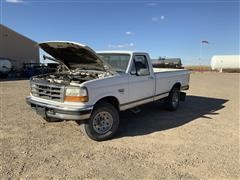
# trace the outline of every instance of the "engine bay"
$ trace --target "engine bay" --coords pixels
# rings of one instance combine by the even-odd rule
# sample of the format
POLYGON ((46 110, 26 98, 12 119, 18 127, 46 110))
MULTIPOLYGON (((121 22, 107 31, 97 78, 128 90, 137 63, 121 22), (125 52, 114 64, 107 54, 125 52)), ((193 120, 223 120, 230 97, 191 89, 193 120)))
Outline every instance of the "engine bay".
POLYGON ((61 72, 50 74, 41 75, 33 77, 32 80, 34 81, 38 81, 57 84, 66 85, 76 84, 80 84, 87 81, 104 78, 104 77, 109 76, 109 73, 97 71, 87 71, 83 70, 85 71, 69 72, 61 72))

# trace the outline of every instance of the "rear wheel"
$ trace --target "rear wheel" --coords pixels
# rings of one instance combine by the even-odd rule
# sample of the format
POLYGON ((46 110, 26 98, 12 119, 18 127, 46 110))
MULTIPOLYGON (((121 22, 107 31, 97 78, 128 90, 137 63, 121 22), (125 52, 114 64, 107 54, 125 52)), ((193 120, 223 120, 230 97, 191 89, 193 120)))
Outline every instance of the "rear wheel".
POLYGON ((84 132, 84 133, 88 135, 88 137, 92 139, 97 141, 101 141, 109 139, 113 137, 117 131, 119 123, 119 117, 118 112, 114 106, 108 103, 103 102, 96 105, 89 120, 88 120, 80 126, 82 126, 81 128, 84 132))
POLYGON ((174 111, 178 108, 180 99, 180 92, 179 88, 175 87, 171 90, 171 91, 168 97, 165 99, 164 104, 165 102, 165 107, 167 110, 174 111))

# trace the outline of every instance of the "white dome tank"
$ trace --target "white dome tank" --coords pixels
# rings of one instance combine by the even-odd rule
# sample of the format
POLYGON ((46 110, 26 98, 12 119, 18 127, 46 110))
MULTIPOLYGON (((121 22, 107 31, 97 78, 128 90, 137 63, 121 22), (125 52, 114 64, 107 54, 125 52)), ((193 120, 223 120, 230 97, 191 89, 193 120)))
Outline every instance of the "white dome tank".
POLYGON ((221 71, 225 69, 238 70, 240 69, 240 55, 216 55, 218 56, 213 56, 211 60, 211 66, 212 70, 219 70, 221 71))

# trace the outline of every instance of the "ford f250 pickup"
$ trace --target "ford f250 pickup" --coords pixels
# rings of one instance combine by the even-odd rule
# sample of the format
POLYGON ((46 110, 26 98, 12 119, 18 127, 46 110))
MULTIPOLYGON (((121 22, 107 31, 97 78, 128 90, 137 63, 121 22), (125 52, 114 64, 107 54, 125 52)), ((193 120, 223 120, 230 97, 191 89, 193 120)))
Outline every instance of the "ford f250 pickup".
POLYGON ((148 54, 143 52, 117 51, 112 51, 96 52, 87 46, 75 42, 57 41, 39 43, 40 48, 53 57, 44 56, 45 58, 56 61, 60 64, 57 72, 49 74, 35 76, 30 79, 30 95, 26 99, 27 103, 40 115, 47 121, 70 120, 81 121, 82 128, 91 139, 98 141, 106 140, 113 137, 117 131, 119 123, 119 112, 134 108, 141 105, 162 99, 164 99, 165 107, 172 112, 178 108, 180 100, 184 100, 186 94, 181 91, 189 89, 189 71, 182 69, 169 69, 153 68, 148 54))

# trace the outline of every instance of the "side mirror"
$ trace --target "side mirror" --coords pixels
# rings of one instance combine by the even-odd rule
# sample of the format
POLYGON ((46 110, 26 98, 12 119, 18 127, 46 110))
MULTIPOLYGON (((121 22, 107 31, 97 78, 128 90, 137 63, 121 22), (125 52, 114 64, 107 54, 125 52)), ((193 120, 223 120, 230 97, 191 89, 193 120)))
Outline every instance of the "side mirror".
POLYGON ((140 69, 137 71, 137 75, 140 76, 145 76, 150 74, 148 69, 140 69))
POLYGON ((137 75, 137 70, 136 69, 135 62, 133 62, 130 73, 132 75, 137 75))
POLYGON ((137 75, 137 73, 136 69, 132 69, 130 73, 132 75, 137 75))

